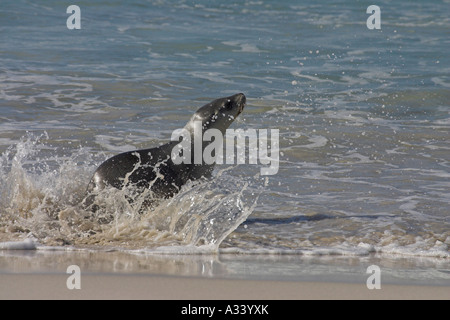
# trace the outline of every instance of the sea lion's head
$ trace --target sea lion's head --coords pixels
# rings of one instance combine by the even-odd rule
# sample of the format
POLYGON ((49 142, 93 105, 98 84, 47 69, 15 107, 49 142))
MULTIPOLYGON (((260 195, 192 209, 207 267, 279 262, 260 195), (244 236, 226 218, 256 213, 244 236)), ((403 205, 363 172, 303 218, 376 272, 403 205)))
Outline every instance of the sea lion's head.
POLYGON ((243 110, 247 99, 243 93, 239 93, 231 96, 217 99, 209 103, 198 109, 186 126, 185 128, 191 132, 193 131, 193 124, 198 121, 202 121, 202 132, 212 128, 220 130, 224 135, 226 130, 243 110))

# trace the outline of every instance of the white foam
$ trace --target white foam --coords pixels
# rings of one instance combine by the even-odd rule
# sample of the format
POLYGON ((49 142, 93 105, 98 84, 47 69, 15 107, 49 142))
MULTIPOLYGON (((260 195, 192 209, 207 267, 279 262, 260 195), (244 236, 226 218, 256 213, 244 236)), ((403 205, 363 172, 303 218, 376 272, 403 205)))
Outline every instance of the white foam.
POLYGON ((234 84, 234 81, 227 79, 227 76, 224 74, 216 72, 193 71, 192 71, 192 72, 187 73, 191 76, 195 78, 205 79, 209 81, 214 82, 228 84, 234 84))
POLYGON ((385 245, 377 245, 361 242, 356 246, 346 242, 327 247, 328 246, 300 247, 295 249, 289 248, 275 248, 265 247, 248 249, 239 247, 232 247, 220 249, 218 253, 225 254, 243 254, 266 255, 286 255, 321 256, 367 256, 373 254, 386 254, 396 256, 421 257, 444 259, 450 258, 449 246, 441 241, 437 240, 434 246, 429 247, 420 239, 415 239, 418 241, 409 245, 401 245, 395 242, 385 245))
POLYGON ((431 81, 437 85, 439 85, 446 88, 450 88, 450 83, 445 81, 446 80, 441 77, 433 77, 432 76, 431 81))
POLYGON ((319 78, 317 75, 313 76, 311 75, 301 74, 300 71, 292 71, 291 74, 292 75, 299 78, 302 78, 316 82, 322 83, 325 82, 334 83, 336 82, 332 80, 319 78))
POLYGON ((34 241, 31 239, 26 239, 23 241, 18 241, 4 242, 0 242, 0 250, 34 250, 36 249, 38 244, 34 241))
POLYGON ((177 246, 162 246, 154 248, 148 248, 133 250, 120 250, 125 252, 134 253, 154 254, 161 255, 184 255, 213 254, 217 254, 218 247, 214 244, 203 245, 197 246, 193 245, 177 246))
POLYGON ((264 52, 254 45, 250 44, 246 42, 234 41, 224 41, 222 43, 228 46, 231 46, 240 47, 240 50, 232 50, 235 52, 254 53, 259 53, 264 52))
POLYGON ((301 145, 300 147, 309 149, 325 147, 327 145, 328 141, 327 137, 316 135, 308 138, 308 140, 312 143, 305 145, 301 145))

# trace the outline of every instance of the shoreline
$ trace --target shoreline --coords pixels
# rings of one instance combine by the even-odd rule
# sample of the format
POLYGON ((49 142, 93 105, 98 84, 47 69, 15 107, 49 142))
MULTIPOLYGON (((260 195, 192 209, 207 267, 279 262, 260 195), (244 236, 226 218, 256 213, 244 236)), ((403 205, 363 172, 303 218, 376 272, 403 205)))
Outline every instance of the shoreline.
POLYGON ((447 259, 411 259, 407 257, 390 257, 375 255, 361 257, 335 256, 307 256, 223 254, 194 254, 186 255, 166 254, 162 255, 113 251, 76 250, 0 250, 0 299, 142 299, 165 300, 268 300, 331 299, 450 299, 450 272, 447 259), (368 289, 367 283, 371 275, 369 266, 380 266, 380 289, 368 289), (77 273, 72 270, 78 270, 78 279, 81 289, 68 289, 68 282, 77 273))

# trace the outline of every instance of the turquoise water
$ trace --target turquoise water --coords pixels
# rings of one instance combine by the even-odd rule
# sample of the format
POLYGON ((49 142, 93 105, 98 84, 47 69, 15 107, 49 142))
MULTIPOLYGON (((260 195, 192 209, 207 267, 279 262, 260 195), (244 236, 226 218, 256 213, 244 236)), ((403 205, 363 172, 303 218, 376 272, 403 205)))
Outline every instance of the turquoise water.
POLYGON ((0 6, 0 240, 9 241, 29 237, 45 245, 94 245, 138 248, 177 247, 205 244, 225 252, 234 252, 365 255, 376 252, 448 259, 450 240, 450 75, 450 22, 448 1, 429 1, 422 3, 377 1, 381 11, 381 30, 369 30, 366 25, 368 2, 341 1, 330 4, 295 1, 111 1, 77 2, 81 9, 81 30, 69 30, 66 26, 68 4, 57 1, 36 2, 3 0, 0 6), (96 167, 108 157, 119 152, 157 145, 168 141, 173 130, 183 127, 195 110, 211 100, 244 91, 248 102, 243 114, 233 123, 233 128, 280 129, 280 168, 275 176, 258 177, 259 165, 218 166, 213 181, 189 187, 155 211, 141 216, 114 197, 107 198, 109 213, 115 220, 104 226, 77 206, 96 167))

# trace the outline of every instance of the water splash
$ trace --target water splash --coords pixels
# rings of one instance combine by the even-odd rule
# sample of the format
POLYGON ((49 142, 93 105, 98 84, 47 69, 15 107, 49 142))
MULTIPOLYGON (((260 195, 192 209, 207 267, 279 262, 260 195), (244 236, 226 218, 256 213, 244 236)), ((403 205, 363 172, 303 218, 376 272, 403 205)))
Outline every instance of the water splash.
POLYGON ((199 181, 188 183, 174 198, 161 200, 150 209, 143 210, 145 201, 149 194, 135 195, 132 187, 123 190, 106 189, 97 196, 103 205, 100 210, 93 212, 83 207, 81 203, 86 194, 86 186, 101 159, 95 159, 89 149, 81 147, 76 150, 70 150, 68 155, 61 155, 61 151, 51 146, 49 135, 45 133, 38 136, 29 134, 2 154, 0 158, 0 241, 19 240, 29 236, 46 245, 98 246, 126 247, 135 249, 168 247, 181 253, 186 248, 207 248, 211 251, 217 251, 221 242, 244 221, 254 211, 260 191, 250 186, 248 180, 231 175, 232 168, 224 169, 218 172, 212 180, 199 181), (134 201, 130 202, 130 196, 134 201))

